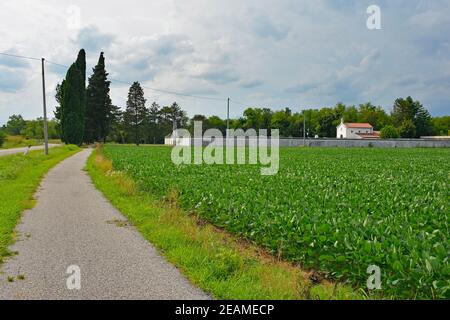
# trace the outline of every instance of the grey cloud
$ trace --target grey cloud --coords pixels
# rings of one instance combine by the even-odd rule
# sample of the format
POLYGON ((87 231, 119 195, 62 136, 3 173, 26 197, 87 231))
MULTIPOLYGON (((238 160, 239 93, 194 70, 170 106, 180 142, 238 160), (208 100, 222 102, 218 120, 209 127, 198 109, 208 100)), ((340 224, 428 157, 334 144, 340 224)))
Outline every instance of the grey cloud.
POLYGON ((171 35, 164 35, 155 40, 153 44, 152 43, 154 53, 160 56, 169 56, 175 54, 183 54, 191 52, 194 50, 192 45, 189 41, 188 37, 184 35, 175 34, 171 35))
POLYGON ((206 71, 205 71, 198 74, 193 77, 200 78, 206 80, 215 84, 226 84, 234 82, 238 82, 239 78, 232 70, 228 69, 214 69, 206 71))
POLYGON ((112 70, 114 74, 128 81, 136 81, 134 80, 147 81, 152 80, 159 74, 170 68, 178 68, 175 64, 175 60, 179 59, 192 53, 193 47, 187 36, 178 34, 160 35, 157 38, 143 37, 134 38, 121 41, 116 41, 113 48, 113 52, 120 52, 120 54, 116 54, 111 57, 113 66, 112 70))
POLYGON ((0 92, 6 92, 11 93, 16 92, 24 88, 27 81, 27 76, 23 70, 17 70, 6 68, 0 65, 0 92))
POLYGON ((314 89, 321 85, 321 83, 302 83, 304 84, 300 84, 286 88, 285 91, 287 93, 304 93, 314 89))
POLYGON ((430 78, 425 80, 424 83, 427 86, 435 86, 446 87, 450 92, 450 75, 448 74, 446 75, 442 75, 434 76, 430 78))
POLYGON ((406 75, 408 76, 402 76, 397 79, 394 79, 393 83, 400 86, 407 87, 419 84, 420 82, 418 78, 417 80, 417 77, 410 75, 406 75))
POLYGON ((352 99, 352 98, 356 99, 364 86, 365 86, 367 79, 370 79, 370 72, 375 66, 380 57, 380 53, 376 50, 375 50, 365 55, 358 64, 349 64, 340 69, 335 71, 330 75, 325 77, 319 81, 314 81, 306 82, 286 88, 284 92, 298 94, 308 93, 312 91, 330 96, 336 96, 340 98, 336 100, 352 99))
POLYGON ((73 42, 81 48, 83 48, 87 51, 92 51, 96 52, 104 50, 110 46, 112 41, 115 39, 115 36, 111 34, 101 32, 98 27, 94 25, 90 25, 79 30, 76 40, 73 42))
POLYGON ((252 22, 252 29, 254 33, 263 38, 272 38, 278 41, 283 39, 287 37, 289 31, 287 27, 277 26, 274 23, 269 17, 263 14, 255 16, 252 22))
POLYGON ((198 88, 190 90, 184 90, 184 94, 195 95, 200 95, 215 96, 220 94, 220 92, 214 89, 210 88, 205 88, 201 87, 203 88, 198 88))
POLYGON ((264 81, 258 79, 256 80, 242 81, 240 85, 242 88, 249 89, 255 88, 260 86, 264 84, 264 81))
MULTIPOLYGON (((10 68, 14 68, 25 69, 30 67, 30 66, 29 62, 24 60, 13 57, 6 56, 2 55, 0 55, 0 66, 2 66, 10 68)), ((14 54, 15 53, 9 52, 5 52, 8 53, 14 54)))

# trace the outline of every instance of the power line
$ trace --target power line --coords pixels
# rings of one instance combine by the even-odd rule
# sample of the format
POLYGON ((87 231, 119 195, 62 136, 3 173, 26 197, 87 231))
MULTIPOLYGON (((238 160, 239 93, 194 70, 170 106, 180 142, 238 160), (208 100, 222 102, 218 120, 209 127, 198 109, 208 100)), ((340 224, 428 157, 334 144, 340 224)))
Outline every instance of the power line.
MULTIPOLYGON (((230 100, 230 101, 236 104, 247 107, 253 106, 250 104, 248 104, 241 102, 231 99, 230 100)), ((255 105, 254 103, 253 105, 255 105)))
MULTIPOLYGON (((226 99, 224 98, 220 98, 203 96, 195 95, 184 93, 168 90, 163 89, 159 89, 147 86, 142 85, 140 86, 144 88, 153 91, 173 95, 200 99, 218 101, 226 101, 226 99)), ((127 81, 111 78, 108 79, 112 82, 120 83, 128 85, 132 85, 132 83, 127 81)), ((64 65, 50 61, 46 60, 47 63, 58 66, 66 68, 69 68, 69 66, 64 65)))
MULTIPOLYGON (((189 94, 178 92, 167 90, 154 88, 152 87, 141 85, 141 87, 157 92, 164 93, 172 95, 181 96, 199 99, 221 101, 223 102, 227 100, 224 98, 213 97, 201 96, 189 94)), ((125 81, 109 78, 110 81, 130 85, 133 83, 125 81)))
POLYGON ((50 64, 65 68, 69 68, 69 66, 64 65, 57 63, 47 60, 45 60, 45 62, 50 64))
POLYGON ((18 55, 8 53, 0 52, 0 55, 2 55, 10 57, 19 58, 23 59, 34 60, 41 61, 41 58, 30 57, 18 55))
MULTIPOLYGON (((141 85, 144 88, 153 91, 172 95, 204 100, 217 101, 226 102, 227 100, 226 98, 218 97, 213 97, 196 95, 185 93, 170 90, 160 89, 152 87, 141 85)), ((24 56, 6 53, 0 53, 2 55, 17 58, 40 61, 42 58, 30 57, 24 56)), ((58 63, 51 61, 45 59, 45 63, 46 63, 64 68, 69 68, 69 66, 58 63)), ((120 83, 128 85, 132 85, 132 82, 116 79, 110 78, 108 79, 112 82, 120 83)), ((230 98, 230 102, 247 107, 251 105, 248 104, 231 99, 230 98)))

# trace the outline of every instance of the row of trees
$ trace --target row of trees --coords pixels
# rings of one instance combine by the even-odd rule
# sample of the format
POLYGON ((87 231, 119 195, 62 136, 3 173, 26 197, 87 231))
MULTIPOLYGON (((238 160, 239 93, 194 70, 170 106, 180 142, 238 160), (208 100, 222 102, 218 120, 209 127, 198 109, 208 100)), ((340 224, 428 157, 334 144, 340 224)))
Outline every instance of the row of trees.
POLYGON ((172 132, 174 126, 181 128, 187 126, 188 118, 185 111, 181 110, 180 106, 175 102, 171 105, 162 107, 155 102, 152 103, 150 107, 146 108, 146 101, 143 90, 139 82, 134 82, 130 87, 125 111, 116 110, 114 121, 111 128, 110 140, 121 143, 148 143, 159 144, 164 142, 164 137, 172 132))
MULTIPOLYGON (((4 126, 0 130, 6 135, 16 136, 21 135, 28 139, 43 139, 43 118, 38 118, 34 120, 26 120, 20 115, 12 115, 4 126)), ((60 139, 60 134, 59 123, 55 119, 51 119, 53 120, 48 121, 48 133, 50 139, 60 139)))
POLYGON ((79 53, 76 61, 72 64, 67 72, 65 79, 57 86, 55 98, 59 105, 56 107, 55 116, 60 124, 61 140, 66 143, 80 145, 83 143, 92 143, 95 141, 106 141, 111 126, 118 108, 112 105, 110 97, 110 83, 107 79, 108 74, 105 68, 105 62, 104 53, 102 52, 90 78, 86 89, 86 57, 85 52, 82 48, 79 53))
MULTIPOLYGON (((22 136, 29 139, 43 140, 44 135, 43 132, 43 119, 39 118, 34 120, 26 120, 20 115, 13 115, 9 117, 8 122, 0 128, 0 148, 6 140, 6 136, 22 136)), ((59 125, 57 121, 53 119, 47 122, 49 138, 52 139, 59 139, 60 137, 59 131, 58 127, 59 125)))
MULTIPOLYGON (((382 131, 382 136, 386 138, 414 138, 431 135, 448 135, 450 128, 450 117, 432 118, 429 113, 420 102, 414 101, 410 96, 405 99, 400 98, 395 101, 391 114, 387 114, 383 108, 368 103, 357 106, 347 106, 341 103, 337 104, 334 108, 310 109, 295 113, 289 108, 278 111, 273 111, 267 108, 249 108, 245 110, 242 117, 230 121, 230 128, 278 129, 282 137, 303 137, 304 130, 307 136, 336 137, 336 129, 342 118, 347 122, 366 122, 372 124, 375 130, 382 131), (306 117, 306 126, 304 129, 304 117, 306 117)), ((218 128, 225 134, 226 121, 216 116, 207 118, 203 115, 195 115, 188 126, 192 130, 194 120, 204 122, 203 129, 218 128)))
POLYGON ((188 119, 185 112, 181 110, 176 102, 169 106, 160 107, 158 104, 154 103, 147 109, 143 90, 139 82, 134 82, 129 90, 127 104, 125 111, 112 104, 110 96, 110 82, 106 71, 104 53, 102 52, 91 76, 88 80, 87 88, 85 87, 86 77, 86 60, 85 51, 81 49, 76 60, 69 69, 64 80, 57 86, 55 99, 60 104, 56 107, 55 116, 59 124, 62 142, 79 145, 83 143, 89 144, 98 141, 104 142, 108 140, 123 143, 164 143, 164 137, 172 131, 174 122, 180 127, 186 126, 188 119))
MULTIPOLYGON (((391 115, 387 114, 382 108, 374 106, 369 103, 356 107, 339 104, 332 108, 313 109, 298 113, 294 113, 288 108, 278 111, 272 111, 266 108, 249 108, 245 110, 242 117, 230 120, 230 127, 247 129, 278 128, 282 136, 289 137, 303 137, 303 118, 306 114, 306 136, 336 137, 336 128, 342 117, 347 122, 370 122, 377 130, 381 130, 381 138, 396 138, 401 137, 408 138, 426 135, 450 135, 450 116, 430 118, 428 113, 421 104, 408 97, 404 99, 396 99, 391 115)), ((107 140, 122 143, 150 143, 159 144, 164 142, 164 137, 172 132, 174 124, 179 128, 187 128, 193 133, 193 121, 203 121, 203 131, 212 128, 217 128, 225 134, 227 121, 217 116, 196 115, 189 120, 185 113, 176 102, 169 106, 160 106, 154 102, 147 108, 143 90, 139 82, 134 82, 129 91, 126 110, 122 111, 114 105, 110 106, 106 130, 102 132, 100 128, 96 128, 95 122, 85 124, 85 128, 94 128, 89 131, 85 131, 83 140, 90 142, 107 140)), ((35 120, 26 120, 20 115, 12 115, 6 124, 0 130, 4 135, 22 135, 28 138, 43 139, 43 121, 41 117, 35 120)), ((48 122, 49 135, 50 139, 58 139, 63 137, 61 120, 53 119, 48 122)), ((92 121, 90 116, 84 118, 92 121)), ((59 106, 57 113, 62 112, 59 106)))

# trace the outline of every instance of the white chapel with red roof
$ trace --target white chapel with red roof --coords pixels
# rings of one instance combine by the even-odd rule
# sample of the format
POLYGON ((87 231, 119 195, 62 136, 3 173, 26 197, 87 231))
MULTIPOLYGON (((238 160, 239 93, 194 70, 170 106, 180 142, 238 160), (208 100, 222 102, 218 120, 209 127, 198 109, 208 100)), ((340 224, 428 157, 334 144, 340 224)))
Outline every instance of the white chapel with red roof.
POLYGON ((380 131, 374 131, 373 126, 369 123, 344 123, 343 119, 341 119, 341 123, 337 128, 337 138, 340 139, 380 139, 380 131))

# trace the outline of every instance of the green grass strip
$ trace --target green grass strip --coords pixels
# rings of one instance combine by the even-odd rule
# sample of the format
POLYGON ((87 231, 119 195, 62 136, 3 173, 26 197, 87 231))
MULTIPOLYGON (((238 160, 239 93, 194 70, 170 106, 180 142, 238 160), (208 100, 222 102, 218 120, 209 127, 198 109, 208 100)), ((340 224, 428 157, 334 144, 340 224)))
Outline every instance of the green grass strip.
POLYGON ((49 156, 45 156, 43 151, 33 151, 26 155, 20 154, 0 157, 0 264, 6 256, 11 255, 8 249, 8 247, 15 239, 14 231, 23 211, 32 208, 34 204, 33 196, 42 178, 51 168, 64 159, 74 154, 80 150, 77 146, 64 146, 64 147, 51 148, 49 156))

